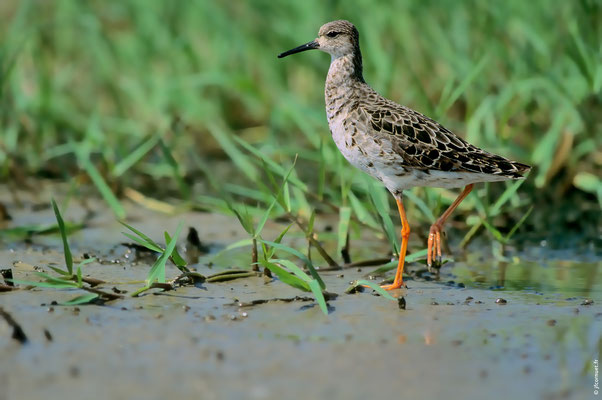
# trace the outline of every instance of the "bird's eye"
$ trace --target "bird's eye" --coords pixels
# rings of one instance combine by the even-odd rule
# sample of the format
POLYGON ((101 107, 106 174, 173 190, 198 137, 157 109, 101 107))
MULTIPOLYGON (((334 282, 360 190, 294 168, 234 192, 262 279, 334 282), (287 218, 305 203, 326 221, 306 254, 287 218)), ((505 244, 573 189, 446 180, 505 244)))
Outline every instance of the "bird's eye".
POLYGON ((325 35, 331 38, 333 38, 337 36, 338 34, 339 36, 339 32, 333 31, 329 32, 325 35))

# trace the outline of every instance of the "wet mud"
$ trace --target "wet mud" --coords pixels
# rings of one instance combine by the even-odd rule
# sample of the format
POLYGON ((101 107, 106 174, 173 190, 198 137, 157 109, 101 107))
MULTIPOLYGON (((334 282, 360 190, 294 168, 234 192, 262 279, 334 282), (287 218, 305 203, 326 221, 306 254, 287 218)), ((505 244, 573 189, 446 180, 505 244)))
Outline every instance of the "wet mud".
MULTIPOLYGON (((250 249, 244 248, 213 256, 227 245, 246 236, 233 217, 197 212, 185 212, 171 216, 154 213, 134 204, 128 204, 128 223, 162 243, 162 230, 173 232, 180 220, 196 230, 203 247, 192 266, 203 276, 217 276, 225 270, 240 270, 236 279, 205 281, 167 291, 152 289, 135 298, 128 295, 140 288, 156 256, 135 248, 122 233, 124 229, 100 202, 89 201, 87 208, 73 200, 63 217, 70 222, 85 222, 85 228, 72 232, 69 238, 76 260, 95 256, 98 260, 83 267, 84 275, 105 281, 97 287, 124 297, 97 305, 59 306, 81 292, 72 289, 18 288, 0 292, 0 388, 0 400, 33 398, 62 399, 83 396, 90 398, 132 399, 153 397, 220 399, 343 398, 552 399, 579 399, 592 397, 593 360, 600 358, 602 338, 602 288, 598 259, 514 255, 500 262, 471 254, 443 266, 439 277, 428 273, 418 261, 408 265, 407 288, 394 293, 398 301, 387 300, 368 289, 354 293, 345 293, 351 281, 368 278, 379 266, 365 266, 320 272, 327 286, 329 315, 324 315, 310 294, 250 271, 250 249), (17 326, 26 340, 13 338, 17 326)), ((59 235, 35 235, 25 240, 1 236, 0 269, 10 269, 15 279, 34 279, 33 272, 65 264, 59 235)), ((23 197, 18 206, 10 199, 0 199, 13 219, 2 228, 55 222, 52 210, 42 206, 48 197, 40 193, 40 199, 23 197)), ((352 237, 351 260, 386 257, 381 239, 365 239, 354 246, 352 237)), ((283 226, 268 223, 265 236, 276 235, 283 226)), ((168 264, 168 280, 180 274, 173 265, 168 264)), ((188 254, 182 237, 180 251, 188 254)), ((304 238, 292 236, 301 246, 304 238)))

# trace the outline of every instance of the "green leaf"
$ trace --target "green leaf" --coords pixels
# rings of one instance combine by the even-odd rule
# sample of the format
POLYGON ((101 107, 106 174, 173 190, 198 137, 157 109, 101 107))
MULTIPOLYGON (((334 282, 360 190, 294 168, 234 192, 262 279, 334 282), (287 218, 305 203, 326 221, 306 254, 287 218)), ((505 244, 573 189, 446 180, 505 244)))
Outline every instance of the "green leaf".
MULTIPOLYGON (((264 242, 261 242, 264 254, 264 258, 267 260, 271 258, 272 258, 273 255, 275 251, 276 250, 272 247, 267 246, 264 242)), ((281 243, 282 240, 294 223, 290 223, 279 235, 279 236, 273 241, 277 243, 281 243)))
POLYGON ((274 262, 282 265, 288 269, 297 276, 307 282, 309 282, 313 279, 308 275, 300 268, 291 261, 289 260, 281 259, 277 259, 275 260, 271 260, 274 262))
POLYGON ((84 169, 96 187, 115 215, 120 219, 125 218, 126 214, 125 210, 104 179, 98 170, 90 160, 88 157, 87 157, 80 160, 84 169))
POLYGON ((177 241, 177 239, 182 229, 183 224, 180 222, 175 233, 173 238, 166 244, 166 249, 152 266, 147 278, 147 286, 149 286, 156 280, 160 283, 165 283, 165 269, 166 263, 175 248, 177 241))
POLYGON ((73 261, 72 256, 67 239, 67 234, 64 222, 58 207, 54 199, 51 199, 51 203, 59 226, 59 231, 60 231, 64 249, 64 256, 67 269, 69 275, 73 275, 73 261))
POLYGON ((351 207, 344 206, 339 208, 338 238, 337 252, 340 256, 342 250, 346 245, 349 231, 349 227, 351 215, 351 207))
POLYGON ((126 232, 122 232, 123 235, 129 238, 143 247, 144 247, 152 251, 159 253, 160 253, 164 250, 162 248, 153 244, 147 242, 140 238, 126 232))
POLYGON ((297 250, 279 243, 268 241, 261 239, 261 241, 271 246, 286 252, 290 254, 294 255, 303 261, 309 270, 311 275, 315 279, 319 282, 322 289, 325 289, 325 285, 323 281, 317 272, 311 260, 307 259, 309 258, 297 250))
POLYGON ((77 288, 77 282, 71 282, 59 283, 43 281, 33 281, 17 280, 7 279, 7 280, 19 285, 36 286, 36 287, 53 288, 57 289, 64 288, 77 288))
POLYGON ((262 152, 258 150, 242 139, 235 136, 234 139, 242 146, 265 163, 266 166, 273 172, 279 175, 287 180, 290 179, 291 183, 298 187, 305 192, 309 191, 308 190, 307 185, 295 177, 288 177, 291 171, 285 172, 285 169, 268 157, 262 152))
POLYGON ((374 282, 369 280, 358 280, 354 283, 356 286, 361 285, 367 286, 369 287, 385 298, 391 300, 395 301, 398 300, 394 297, 387 291, 374 282))
POLYGON ((162 139, 159 139, 159 145, 165 158, 172 169, 172 173, 179 187, 182 194, 185 198, 189 198, 191 190, 188 184, 181 175, 179 166, 177 162, 171 153, 171 151, 166 145, 162 139))
POLYGON ((310 289, 311 289, 318 303, 320 308, 325 315, 328 315, 328 310, 326 302, 323 293, 318 281, 313 280, 309 282, 310 289))
MULTIPOLYGON (((171 256, 172 260, 177 267, 185 267, 187 266, 187 262, 182 258, 177 249, 175 246, 173 252, 171 256)), ((171 241, 171 237, 168 232, 164 232, 166 243, 170 241, 171 241)))
POLYGON ((42 272, 35 272, 36 275, 45 279, 48 283, 52 283, 69 285, 75 287, 77 287, 77 283, 73 281, 57 278, 42 272))
POLYGON ((159 139, 159 135, 153 135, 140 145, 131 152, 128 153, 128 155, 115 165, 112 171, 113 176, 117 178, 119 177, 139 161, 143 157, 155 146, 159 139))
POLYGON ((82 266, 83 266, 92 262, 96 261, 96 258, 92 257, 93 258, 89 258, 82 261, 77 265, 82 266))
POLYGON ((287 284, 293 287, 301 290, 307 292, 311 291, 309 284, 305 281, 287 271, 283 268, 271 262, 262 259, 259 263, 267 268, 279 278, 282 282, 287 284))
POLYGON ((124 232, 123 234, 129 238, 133 240, 139 244, 153 251, 160 252, 164 251, 161 247, 149 237, 140 231, 122 221, 117 221, 131 231, 138 235, 138 238, 135 237, 129 234, 124 232))
POLYGON ((358 220, 364 224, 373 228, 379 228, 379 225, 370 213, 369 213, 364 205, 357 197, 351 189, 348 194, 348 198, 351 206, 355 215, 357 216, 358 220))
POLYGON ((86 294, 83 294, 72 299, 66 302, 60 304, 64 306, 77 305, 88 303, 93 300, 99 297, 99 295, 95 293, 90 293, 86 294))
POLYGON ((271 212, 273 208, 277 202, 277 196, 276 198, 275 196, 270 205, 265 212, 256 229, 255 230, 254 238, 255 237, 259 236, 265 224, 269 218, 271 212))
POLYGON ((532 205, 516 224, 513 227, 510 231, 506 236, 505 238, 505 242, 508 242, 521 225, 524 223, 535 207, 532 205))
POLYGON ((514 195, 517 191, 519 187, 523 184, 525 180, 521 179, 513 183, 508 187, 505 190, 502 194, 494 204, 494 205, 489 208, 487 213, 490 217, 498 215, 502 208, 514 195))
POLYGON ((389 241, 392 248, 395 254, 399 254, 400 245, 398 235, 394 227, 394 225, 389 215, 389 205, 387 196, 384 188, 377 186, 371 179, 367 181, 370 197, 375 208, 381 220, 381 224, 384 232, 389 241))
POLYGON ((69 273, 69 272, 53 266, 48 265, 50 266, 47 267, 58 273, 65 276, 70 277, 73 275, 69 273))

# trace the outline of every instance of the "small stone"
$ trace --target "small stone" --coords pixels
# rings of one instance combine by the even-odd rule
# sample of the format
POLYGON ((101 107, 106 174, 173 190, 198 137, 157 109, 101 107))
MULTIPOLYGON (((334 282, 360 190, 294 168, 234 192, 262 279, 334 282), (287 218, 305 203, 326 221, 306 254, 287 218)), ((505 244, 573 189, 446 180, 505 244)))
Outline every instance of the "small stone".
POLYGON ((556 320, 552 319, 551 319, 547 321, 547 325, 550 326, 555 326, 557 322, 556 320))
POLYGON ((339 278, 344 278, 344 274, 340 274, 336 276, 339 278))
POLYGON ((465 284, 463 283, 458 283, 457 287, 458 286, 460 288, 465 288, 465 284))
POLYGON ((431 302, 431 305, 439 305, 439 303, 435 301, 431 302))
POLYGON ((507 300, 506 300, 502 298, 499 298, 495 300, 496 304, 507 304, 507 300))
POLYGON ((476 303, 474 304, 483 304, 483 302, 478 300, 474 302, 476 303))
POLYGON ((47 309, 48 313, 52 313, 54 312, 54 308, 52 307, 50 307, 47 309))
POLYGON ((406 301, 404 297, 403 296, 398 298, 398 305, 399 309, 405 310, 406 308, 406 301))
POLYGON ((187 305, 185 305, 181 308, 183 308, 184 312, 188 312, 189 311, 191 307, 187 305))
POLYGON ((581 305, 586 306, 592 305, 594 302, 593 300, 589 299, 585 299, 581 304, 581 305))

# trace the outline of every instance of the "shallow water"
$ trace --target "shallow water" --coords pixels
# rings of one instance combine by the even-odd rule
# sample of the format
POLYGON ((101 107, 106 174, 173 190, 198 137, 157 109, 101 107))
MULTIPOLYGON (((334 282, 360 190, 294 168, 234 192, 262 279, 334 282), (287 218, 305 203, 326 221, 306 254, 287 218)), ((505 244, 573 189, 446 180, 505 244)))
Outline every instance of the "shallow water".
MULTIPOLYGON (((329 291, 340 295, 329 303, 329 315, 325 317, 313 301, 273 302, 242 308, 236 304, 261 299, 288 298, 305 294, 278 281, 267 283, 260 276, 220 283, 207 283, 163 293, 153 292, 138 298, 125 297, 102 306, 91 305, 74 307, 50 306, 51 301, 63 302, 80 293, 69 290, 37 289, 0 293, 0 305, 19 322, 30 341, 23 346, 11 338, 11 328, 0 319, 0 399, 35 398, 62 399, 85 393, 87 398, 129 399, 154 397, 223 399, 348 398, 380 397, 471 399, 593 398, 593 359, 600 359, 602 336, 602 288, 598 260, 574 261, 542 256, 540 260, 515 254, 500 262, 477 254, 460 255, 442 268, 439 278, 423 273, 422 263, 409 264, 408 289, 395 294, 406 298, 407 308, 401 311, 397 303, 369 293, 344 294, 349 281, 369 275, 377 267, 322 272, 329 291), (48 341, 43 330, 47 330, 53 339, 48 341), (587 298, 595 303, 583 306, 587 298)), ((94 214, 86 228, 69 236, 76 258, 88 253, 101 259, 83 268, 86 273, 109 282, 102 287, 131 291, 141 286, 152 259, 141 257, 120 242, 131 242, 119 233, 124 230, 99 202, 90 201, 94 214)), ((187 213, 171 217, 155 214, 129 203, 130 223, 159 241, 163 229, 173 232, 180 219, 198 230, 202 241, 215 251, 245 236, 233 218, 203 213, 187 213)), ((31 243, 4 241, 0 255, 0 266, 12 268, 17 279, 31 279, 33 266, 62 265, 62 249, 58 235, 34 236, 31 243)), ((32 211, 32 205, 45 202, 23 194, 21 209, 8 199, 2 199, 13 217, 12 225, 54 222, 51 209, 32 211)), ((210 269, 202 260, 196 266, 201 273, 210 274, 227 267, 248 267, 248 249, 220 255, 210 269)), ((382 255, 383 244, 375 238, 352 243, 355 259, 364 258, 368 253, 382 255)), ((65 217, 70 221, 80 221, 88 211, 73 201, 65 217)), ((281 230, 280 225, 268 224, 266 237, 281 230)), ((167 276, 175 276, 178 271, 170 267, 167 276)))

